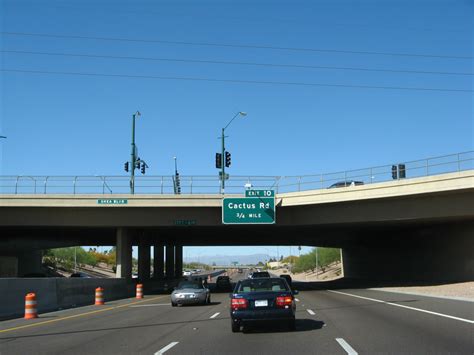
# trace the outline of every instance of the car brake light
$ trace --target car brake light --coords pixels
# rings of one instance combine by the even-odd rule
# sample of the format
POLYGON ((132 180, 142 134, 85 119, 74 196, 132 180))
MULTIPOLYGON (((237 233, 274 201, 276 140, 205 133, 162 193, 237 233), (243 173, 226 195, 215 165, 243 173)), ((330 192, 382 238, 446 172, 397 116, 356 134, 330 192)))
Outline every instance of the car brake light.
POLYGON ((248 306, 248 302, 246 299, 240 298, 232 298, 231 301, 231 308, 234 310, 242 309, 246 309, 248 306))
POLYGON ((276 304, 278 307, 282 307, 289 306, 292 304, 293 300, 294 299, 290 296, 278 296, 276 299, 276 304))

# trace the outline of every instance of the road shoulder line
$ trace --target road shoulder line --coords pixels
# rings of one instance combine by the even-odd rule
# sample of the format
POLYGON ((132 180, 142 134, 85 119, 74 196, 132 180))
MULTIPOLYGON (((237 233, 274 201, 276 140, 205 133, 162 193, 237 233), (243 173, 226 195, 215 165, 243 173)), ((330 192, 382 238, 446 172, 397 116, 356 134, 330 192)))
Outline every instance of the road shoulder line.
POLYGON ((474 299, 470 298, 462 297, 447 296, 437 295, 433 295, 416 292, 405 291, 393 290, 389 290, 381 288, 369 288, 366 290, 371 290, 385 292, 392 293, 407 294, 411 295, 427 297, 434 298, 445 299, 459 301, 474 302, 474 299))
POLYGON ((69 319, 95 314, 99 313, 131 306, 132 305, 141 303, 155 300, 166 296, 158 296, 151 298, 147 299, 130 303, 127 303, 115 306, 108 307, 86 312, 62 317, 50 320, 47 320, 29 324, 22 325, 10 328, 0 330, 0 333, 4 333, 12 331, 17 330, 53 323, 69 319))
POLYGON ((365 297, 342 292, 338 291, 330 290, 326 290, 329 292, 344 295, 353 297, 372 301, 398 307, 416 311, 420 312, 434 315, 464 322, 472 324, 474 324, 474 320, 471 320, 463 318, 448 315, 436 312, 426 310, 418 308, 402 305, 396 303, 365 297))

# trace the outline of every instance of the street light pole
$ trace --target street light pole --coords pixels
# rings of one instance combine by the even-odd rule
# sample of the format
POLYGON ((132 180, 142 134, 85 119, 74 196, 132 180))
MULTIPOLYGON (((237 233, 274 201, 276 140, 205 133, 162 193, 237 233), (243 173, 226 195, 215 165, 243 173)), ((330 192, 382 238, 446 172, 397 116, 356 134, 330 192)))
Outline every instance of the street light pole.
POLYGON ((318 279, 318 247, 315 247, 315 251, 316 265, 316 279, 318 279))
POLYGON ((130 170, 131 174, 130 181, 130 190, 131 194, 134 194, 135 188, 134 190, 135 185, 134 176, 136 157, 135 133, 135 120, 137 115, 140 116, 140 114, 138 110, 137 112, 133 114, 132 119, 132 132, 131 153, 131 165, 130 170))
POLYGON ((225 155, 225 130, 232 122, 239 115, 243 117, 247 115, 247 113, 245 112, 239 112, 234 115, 234 116, 224 128, 222 128, 221 135, 221 178, 221 193, 224 194, 225 192, 225 166, 226 162, 225 155))

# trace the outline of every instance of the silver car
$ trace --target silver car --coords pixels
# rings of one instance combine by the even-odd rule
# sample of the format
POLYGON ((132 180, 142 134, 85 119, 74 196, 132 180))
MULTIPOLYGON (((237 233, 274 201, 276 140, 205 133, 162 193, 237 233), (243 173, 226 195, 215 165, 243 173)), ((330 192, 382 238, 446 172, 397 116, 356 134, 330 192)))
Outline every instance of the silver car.
POLYGON ((171 305, 174 307, 179 305, 188 304, 208 304, 211 302, 210 289, 206 288, 199 282, 186 281, 182 281, 174 290, 171 295, 171 305))

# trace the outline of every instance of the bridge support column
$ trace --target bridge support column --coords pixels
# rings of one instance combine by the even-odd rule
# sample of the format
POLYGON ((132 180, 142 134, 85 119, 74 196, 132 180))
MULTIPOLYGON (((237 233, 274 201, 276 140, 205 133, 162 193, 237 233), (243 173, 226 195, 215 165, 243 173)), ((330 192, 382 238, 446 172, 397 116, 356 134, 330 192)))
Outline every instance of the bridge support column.
POLYGON ((182 277, 183 267, 183 246, 180 245, 178 246, 179 245, 175 246, 175 276, 176 278, 180 278, 182 277))
POLYGON ((131 279, 132 267, 132 247, 130 233, 127 229, 123 228, 117 228, 116 245, 116 278, 122 278, 131 279))
POLYGON ((153 274, 153 278, 158 279, 163 279, 164 277, 164 247, 163 243, 154 243, 154 247, 153 270, 154 270, 153 274))
POLYGON ((20 277, 29 274, 38 273, 42 273, 42 250, 36 250, 34 251, 26 252, 18 255, 18 276, 20 277))
POLYGON ((166 278, 170 279, 175 277, 174 276, 175 270, 174 266, 175 262, 174 257, 175 257, 174 246, 167 243, 166 248, 166 278))
POLYGON ((150 279, 151 267, 150 262, 151 254, 151 250, 149 242, 147 236, 143 233, 139 236, 138 255, 138 277, 141 282, 145 282, 150 279))

